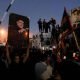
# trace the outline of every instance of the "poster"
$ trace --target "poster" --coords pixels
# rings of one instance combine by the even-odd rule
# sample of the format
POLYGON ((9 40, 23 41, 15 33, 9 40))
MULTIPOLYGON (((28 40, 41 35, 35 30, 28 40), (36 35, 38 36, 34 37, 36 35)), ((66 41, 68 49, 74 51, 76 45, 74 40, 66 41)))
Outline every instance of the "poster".
POLYGON ((25 16, 19 15, 20 14, 11 13, 9 16, 9 21, 8 34, 8 40, 7 41, 9 46, 16 49, 17 50, 26 49, 28 47, 29 43, 29 18, 25 16))

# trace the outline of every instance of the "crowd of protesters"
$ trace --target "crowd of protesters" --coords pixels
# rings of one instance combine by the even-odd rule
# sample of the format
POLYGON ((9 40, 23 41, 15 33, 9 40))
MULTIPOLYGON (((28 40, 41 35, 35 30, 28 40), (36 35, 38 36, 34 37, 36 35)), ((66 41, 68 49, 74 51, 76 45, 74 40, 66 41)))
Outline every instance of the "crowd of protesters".
POLYGON ((43 52, 41 50, 33 48, 31 48, 29 52, 29 56, 27 60, 24 62, 24 57, 25 59, 26 53, 25 55, 22 51, 23 55, 20 54, 19 51, 14 51, 14 49, 10 50, 9 53, 10 54, 8 54, 5 46, 1 46, 0 49, 0 72, 2 76, 8 76, 5 78, 10 78, 17 79, 17 78, 19 79, 23 78, 21 79, 36 80, 48 80, 48 79, 53 77, 50 77, 54 75, 52 75, 53 67, 55 66, 51 66, 51 55, 50 51, 46 51, 43 55, 43 52))
POLYGON ((19 54, 18 55, 19 51, 14 51, 12 50, 10 54, 10 59, 9 61, 9 57, 6 51, 6 47, 2 47, 1 45, 0 50, 0 73, 2 78, 4 78, 6 75, 7 77, 5 78, 11 79, 11 78, 16 79, 21 79, 36 80, 57 80, 56 78, 57 74, 60 74, 60 78, 63 78, 59 80, 67 80, 75 78, 77 78, 73 80, 75 80, 78 79, 76 80, 80 79, 79 77, 80 69, 80 64, 79 60, 80 62, 79 58, 80 60, 79 56, 74 58, 74 55, 73 58, 70 54, 70 57, 68 54, 68 59, 61 59, 60 61, 59 56, 55 55, 53 51, 49 50, 42 51, 42 50, 34 48, 34 47, 29 49, 29 55, 27 59, 26 60, 25 62, 24 59, 26 56, 26 55, 24 52, 23 55, 19 54), (76 61, 77 60, 79 61, 76 61), (72 76, 73 75, 75 76, 72 76))

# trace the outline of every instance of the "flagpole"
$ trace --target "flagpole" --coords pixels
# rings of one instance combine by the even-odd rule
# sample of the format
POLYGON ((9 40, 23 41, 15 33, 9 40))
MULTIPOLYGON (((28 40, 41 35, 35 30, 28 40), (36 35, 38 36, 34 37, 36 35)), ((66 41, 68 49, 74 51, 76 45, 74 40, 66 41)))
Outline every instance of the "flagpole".
POLYGON ((11 2, 4 13, 0 22, 0 25, 2 23, 6 16, 10 8, 14 2, 16 0, 12 0, 11 2))
POLYGON ((80 52, 80 48, 76 37, 74 30, 72 33, 73 33, 73 36, 75 40, 76 44, 77 47, 80 52))

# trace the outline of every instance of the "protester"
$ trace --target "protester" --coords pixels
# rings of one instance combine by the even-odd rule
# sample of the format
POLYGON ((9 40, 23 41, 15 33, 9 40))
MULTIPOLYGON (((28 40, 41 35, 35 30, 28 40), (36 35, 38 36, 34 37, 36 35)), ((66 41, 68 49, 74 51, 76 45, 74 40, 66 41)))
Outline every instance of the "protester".
POLYGON ((38 23, 39 31, 40 32, 44 31, 43 30, 43 25, 42 24, 41 17, 38 22, 36 23, 38 23))

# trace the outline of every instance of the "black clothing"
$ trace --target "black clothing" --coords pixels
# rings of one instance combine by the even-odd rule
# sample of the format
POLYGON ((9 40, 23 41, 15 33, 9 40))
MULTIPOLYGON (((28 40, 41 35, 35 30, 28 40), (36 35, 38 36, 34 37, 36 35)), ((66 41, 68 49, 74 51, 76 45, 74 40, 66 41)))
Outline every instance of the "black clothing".
POLYGON ((40 19, 38 22, 39 30, 39 32, 42 32, 42 21, 40 19))

